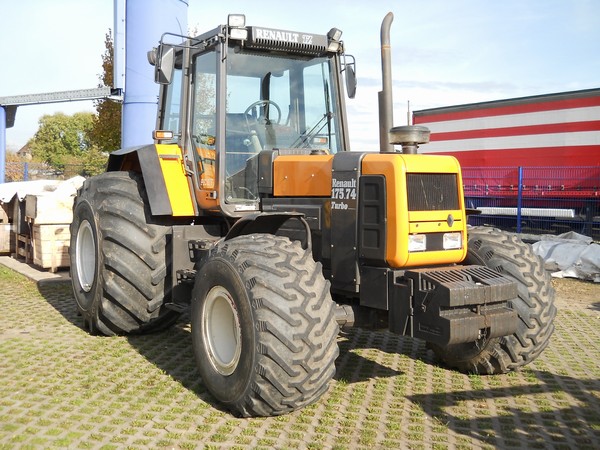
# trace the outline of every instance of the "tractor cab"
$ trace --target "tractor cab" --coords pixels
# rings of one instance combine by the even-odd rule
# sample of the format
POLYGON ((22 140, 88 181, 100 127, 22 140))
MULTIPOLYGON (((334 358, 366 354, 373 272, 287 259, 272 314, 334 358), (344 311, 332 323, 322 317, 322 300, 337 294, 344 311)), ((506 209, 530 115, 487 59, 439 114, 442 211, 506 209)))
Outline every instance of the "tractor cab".
POLYGON ((260 160, 270 160, 279 155, 331 155, 349 148, 341 73, 346 72, 350 95, 354 92, 355 81, 353 63, 346 65, 340 31, 334 28, 326 35, 322 35, 246 26, 244 16, 230 15, 227 24, 177 45, 164 43, 171 35, 164 35, 160 46, 148 54, 156 69, 156 80, 162 84, 157 122, 156 143, 176 143, 183 151, 186 167, 190 171, 200 215, 213 212, 237 218, 245 212, 259 210, 260 160))

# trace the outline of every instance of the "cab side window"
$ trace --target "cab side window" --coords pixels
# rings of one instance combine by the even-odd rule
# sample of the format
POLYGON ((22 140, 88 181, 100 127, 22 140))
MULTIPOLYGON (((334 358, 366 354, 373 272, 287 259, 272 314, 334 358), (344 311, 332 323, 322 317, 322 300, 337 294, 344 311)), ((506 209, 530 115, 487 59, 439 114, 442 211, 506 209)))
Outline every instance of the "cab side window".
POLYGON ((164 102, 160 128, 162 130, 168 130, 173 132, 173 139, 168 141, 161 141, 164 143, 177 143, 177 137, 180 133, 180 117, 182 73, 181 69, 176 69, 174 73, 173 81, 168 87, 166 96, 164 102))
POLYGON ((197 55, 194 61, 193 90, 193 101, 192 106, 193 124, 192 137, 198 159, 198 171, 200 175, 200 189, 214 190, 215 186, 216 134, 216 58, 213 52, 197 55))

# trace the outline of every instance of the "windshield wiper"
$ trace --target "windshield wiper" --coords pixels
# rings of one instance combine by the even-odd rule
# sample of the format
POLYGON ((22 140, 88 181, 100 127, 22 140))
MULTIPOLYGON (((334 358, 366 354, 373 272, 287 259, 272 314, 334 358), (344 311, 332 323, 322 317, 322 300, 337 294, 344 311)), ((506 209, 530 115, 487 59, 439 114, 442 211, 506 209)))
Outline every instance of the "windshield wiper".
POLYGON ((310 143, 312 138, 321 132, 326 125, 330 128, 331 118, 333 117, 333 113, 329 112, 323 115, 323 116, 308 132, 301 135, 293 142, 290 148, 306 148, 310 147, 310 143))

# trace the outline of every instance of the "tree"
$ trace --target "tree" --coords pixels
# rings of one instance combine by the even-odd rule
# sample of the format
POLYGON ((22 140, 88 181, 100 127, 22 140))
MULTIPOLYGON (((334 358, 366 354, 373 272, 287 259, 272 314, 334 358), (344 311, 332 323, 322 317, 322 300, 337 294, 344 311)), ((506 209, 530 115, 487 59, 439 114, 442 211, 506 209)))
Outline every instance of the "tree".
POLYGON ((29 143, 33 156, 37 159, 46 162, 53 167, 60 170, 64 169, 65 164, 70 164, 82 158, 89 149, 93 148, 88 136, 92 126, 94 117, 93 113, 82 112, 69 116, 59 112, 53 115, 44 115, 39 121, 39 129, 29 143))
POLYGON ((80 112, 70 116, 63 113, 57 113, 53 115, 44 115, 39 121, 39 128, 35 135, 28 143, 35 161, 46 163, 56 171, 66 174, 94 175, 104 171, 107 159, 107 155, 99 150, 90 140, 90 132, 93 126, 95 114, 87 112, 80 112))
MULTIPOLYGON (((106 152, 110 152, 119 149, 121 145, 121 103, 108 99, 95 100, 96 114, 93 121, 93 126, 89 134, 90 142, 99 149, 106 152)), ((113 86, 114 60, 114 46, 110 28, 105 37, 105 52, 102 56, 102 63, 103 73, 99 75, 101 82, 98 87, 113 86)))
POLYGON ((20 181, 23 180, 23 164, 24 160, 15 153, 11 152, 7 152, 5 156, 6 157, 5 176, 5 181, 8 182, 20 181))

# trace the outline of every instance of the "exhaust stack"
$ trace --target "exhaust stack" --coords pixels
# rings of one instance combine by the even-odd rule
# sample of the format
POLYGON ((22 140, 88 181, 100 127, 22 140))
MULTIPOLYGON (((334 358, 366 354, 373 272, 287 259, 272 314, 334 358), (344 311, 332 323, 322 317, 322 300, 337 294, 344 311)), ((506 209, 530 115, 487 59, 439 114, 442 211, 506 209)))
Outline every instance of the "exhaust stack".
POLYGON ((393 104, 391 62, 390 30, 393 20, 393 13, 389 12, 385 17, 382 23, 381 30, 382 86, 382 91, 378 92, 379 108, 379 120, 380 152, 384 153, 395 152, 394 144, 402 145, 402 153, 407 154, 416 154, 419 144, 429 143, 430 131, 427 127, 410 125, 405 126, 393 127, 393 104))
POLYGON ((393 98, 392 91, 391 60, 390 29, 394 17, 391 11, 385 17, 381 26, 381 52, 382 74, 382 91, 378 92, 379 108, 379 123, 380 145, 380 152, 394 152, 394 147, 389 141, 388 134, 393 125, 393 98))

